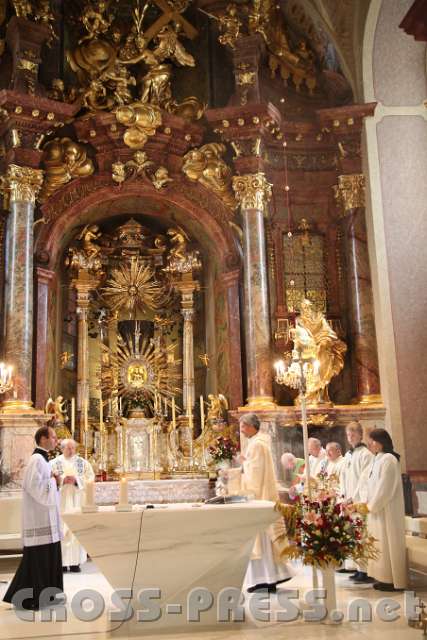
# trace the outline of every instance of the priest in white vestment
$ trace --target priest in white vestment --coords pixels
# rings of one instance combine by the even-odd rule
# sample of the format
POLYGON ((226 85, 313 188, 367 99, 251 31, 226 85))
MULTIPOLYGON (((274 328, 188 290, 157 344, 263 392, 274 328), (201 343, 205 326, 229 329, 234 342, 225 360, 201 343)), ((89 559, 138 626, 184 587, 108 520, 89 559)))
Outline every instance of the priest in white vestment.
POLYGON ((326 446, 326 456, 323 460, 320 466, 320 471, 325 472, 330 476, 335 475, 338 479, 339 483, 340 482, 342 470, 344 462, 344 458, 342 452, 340 444, 336 442, 329 442, 326 446))
MULTIPOLYGON (((366 502, 367 497, 366 492, 367 472, 374 457, 363 441, 363 429, 361 424, 356 421, 351 421, 346 428, 346 434, 350 449, 345 453, 341 476, 341 492, 343 496, 349 503, 366 502)), ((355 572, 349 578, 356 583, 367 584, 373 582, 373 578, 367 575, 367 564, 361 563, 356 565, 355 571, 353 561, 346 561, 346 567, 343 571, 349 570, 355 572)))
POLYGON ((310 468, 310 476, 315 477, 320 472, 322 463, 326 457, 326 452, 324 448, 323 448, 319 439, 312 437, 308 439, 309 462, 310 468))
MULTIPOLYGON (((61 513, 77 509, 80 509, 85 485, 86 482, 94 480, 94 472, 89 462, 77 454, 77 443, 71 439, 66 439, 61 442, 61 446, 62 454, 53 460, 51 464, 54 473, 58 475, 60 479, 60 507, 61 513)), ((80 572, 80 565, 87 561, 87 553, 68 528, 63 522, 62 561, 64 572, 68 569, 72 572, 80 572)))
POLYGON ((383 429, 375 429, 369 433, 368 445, 374 456, 368 473, 367 486, 368 532, 378 540, 377 544, 381 554, 377 560, 368 560, 368 572, 376 581, 373 586, 376 590, 388 592, 402 590, 407 586, 408 570, 407 565, 404 522, 405 518, 403 491, 399 455, 394 450, 392 440, 388 432, 383 429))
POLYGON ((55 600, 55 595, 62 593, 63 585, 61 546, 62 531, 59 510, 59 500, 58 491, 59 479, 55 477, 48 461, 50 451, 54 450, 57 444, 56 432, 51 426, 39 427, 35 435, 36 447, 25 470, 22 488, 23 554, 21 562, 4 597, 4 601, 12 604, 17 608, 37 610, 55 600), (31 596, 23 592, 27 589, 33 590, 31 596))
MULTIPOLYGON (((242 491, 256 500, 266 500, 275 502, 279 499, 276 479, 271 451, 271 440, 268 435, 260 431, 260 422, 256 414, 246 414, 240 418, 240 430, 249 439, 245 454, 239 458, 242 465, 242 491)), ((265 531, 257 536, 245 578, 245 586, 249 592, 261 589, 275 590, 277 585, 290 579, 294 574, 291 566, 280 559, 280 551, 286 545, 284 521, 280 518, 265 531)))

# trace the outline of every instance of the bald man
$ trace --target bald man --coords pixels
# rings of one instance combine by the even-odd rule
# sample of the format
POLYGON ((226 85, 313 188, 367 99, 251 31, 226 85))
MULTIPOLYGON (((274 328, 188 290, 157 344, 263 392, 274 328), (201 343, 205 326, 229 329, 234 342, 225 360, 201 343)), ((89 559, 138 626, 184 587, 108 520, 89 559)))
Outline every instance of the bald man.
MULTIPOLYGON (((94 473, 90 463, 77 454, 77 443, 71 439, 61 440, 61 445, 62 454, 56 458, 51 462, 52 470, 60 479, 60 507, 61 513, 81 507, 81 504, 85 483, 94 480, 94 473)), ((80 565, 87 561, 87 555, 84 549, 78 542, 66 525, 62 523, 64 537, 62 543, 62 559, 63 571, 80 572, 80 565)))
POLYGON ((326 457, 326 453, 324 448, 323 448, 319 439, 312 437, 308 439, 309 464, 310 466, 310 474, 313 478, 317 476, 321 469, 322 463, 326 457))
POLYGON ((326 457, 323 461, 322 466, 322 471, 327 471, 325 472, 330 476, 335 474, 340 482, 344 462, 344 458, 342 452, 340 444, 336 442, 329 442, 326 446, 326 457))

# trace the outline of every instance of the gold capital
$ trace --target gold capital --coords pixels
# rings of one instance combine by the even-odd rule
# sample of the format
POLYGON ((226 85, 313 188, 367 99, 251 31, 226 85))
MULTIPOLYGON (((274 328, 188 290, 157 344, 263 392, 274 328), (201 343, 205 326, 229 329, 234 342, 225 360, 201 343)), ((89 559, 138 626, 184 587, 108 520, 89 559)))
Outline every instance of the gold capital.
POLYGON ((29 167, 24 167, 14 164, 9 165, 7 175, 5 181, 5 189, 8 193, 10 202, 26 202, 35 203, 36 197, 43 183, 43 171, 29 167))
POLYGON ((271 185, 267 180, 264 173, 260 172, 259 173, 233 177, 233 188, 235 192, 237 200, 239 201, 242 209, 257 209, 263 211, 266 207, 267 203, 271 197, 271 185))
POLYGON ((362 174, 350 174, 348 175, 342 175, 338 177, 338 185, 333 186, 335 198, 339 207, 343 210, 341 215, 345 215, 349 211, 356 208, 365 206, 365 176, 362 174))

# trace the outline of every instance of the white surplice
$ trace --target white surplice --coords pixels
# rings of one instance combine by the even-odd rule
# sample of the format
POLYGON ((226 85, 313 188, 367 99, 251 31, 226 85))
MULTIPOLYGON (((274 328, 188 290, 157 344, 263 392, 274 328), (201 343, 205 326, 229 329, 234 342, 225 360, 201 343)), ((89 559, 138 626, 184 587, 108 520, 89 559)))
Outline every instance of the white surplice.
POLYGON ((378 540, 377 544, 381 553, 378 560, 368 560, 368 574, 380 582, 393 584, 395 588, 405 588, 407 584, 407 564, 405 538, 405 516, 403 492, 400 464, 394 455, 389 453, 378 453, 371 464, 367 479, 368 531, 378 540))
MULTIPOLYGON (((81 505, 84 488, 86 482, 94 480, 94 472, 89 462, 77 455, 67 458, 62 455, 60 455, 51 462, 52 470, 61 477, 60 502, 61 513, 78 509, 82 506, 81 505), (66 476, 74 476, 76 479, 76 484, 63 484, 63 481, 66 476)), ((62 524, 64 537, 62 543, 62 556, 63 566, 77 566, 87 561, 87 553, 64 523, 62 524)))
POLYGON ((310 477, 316 477, 321 470, 322 464, 324 463, 326 456, 326 451, 322 447, 317 457, 310 454, 309 457, 310 477))
MULTIPOLYGON (((279 557, 280 551, 285 544, 283 538, 285 531, 283 519, 279 519, 265 531, 257 536, 245 578, 245 587, 250 587, 259 584, 274 584, 294 576, 294 572, 288 563, 281 561, 279 557)), ((245 493, 252 496, 257 500, 266 500, 275 502, 279 499, 276 479, 271 451, 271 440, 268 434, 259 432, 249 439, 245 455, 246 459, 243 463, 242 488, 245 493)))
POLYGON ((346 452, 344 459, 341 475, 341 492, 346 499, 350 499, 354 502, 366 502, 366 489, 367 471, 372 463, 373 459, 373 455, 363 443, 353 449, 346 452))
POLYGON ((62 539, 62 531, 59 510, 59 499, 56 481, 52 476, 52 470, 49 464, 41 454, 35 452, 31 457, 23 477, 22 496, 23 546, 29 547, 55 543, 62 539))
POLYGON ((330 476, 335 474, 340 480, 344 462, 344 458, 341 454, 337 459, 333 460, 333 461, 328 458, 324 459, 320 467, 320 471, 325 472, 330 476))

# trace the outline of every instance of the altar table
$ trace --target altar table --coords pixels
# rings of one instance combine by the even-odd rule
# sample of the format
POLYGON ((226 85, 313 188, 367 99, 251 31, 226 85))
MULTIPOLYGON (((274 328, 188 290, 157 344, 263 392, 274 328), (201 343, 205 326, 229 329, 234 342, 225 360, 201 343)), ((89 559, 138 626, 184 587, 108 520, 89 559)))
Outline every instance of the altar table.
POLYGON ((265 501, 251 501, 244 503, 221 505, 181 504, 157 505, 153 509, 135 506, 131 512, 116 512, 113 507, 102 507, 95 513, 76 512, 64 514, 65 521, 114 589, 132 588, 132 606, 135 613, 128 621, 111 623, 110 631, 119 635, 141 635, 146 632, 195 631, 212 627, 223 628, 226 623, 218 622, 217 609, 218 596, 223 588, 241 589, 256 534, 270 525, 278 516, 273 503, 265 501), (213 605, 209 610, 200 612, 200 621, 188 621, 188 595, 195 588, 207 589, 213 595, 213 605), (139 591, 159 587, 161 596, 153 601, 160 609, 160 619, 138 621, 136 612, 146 608, 138 598, 139 591))

